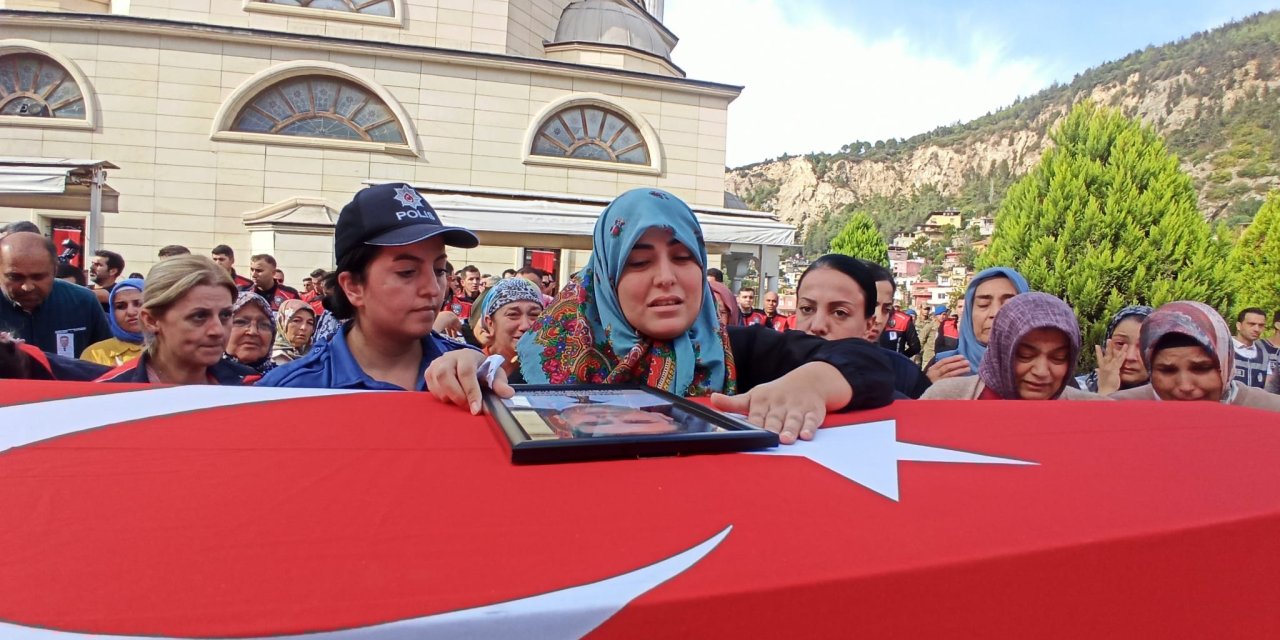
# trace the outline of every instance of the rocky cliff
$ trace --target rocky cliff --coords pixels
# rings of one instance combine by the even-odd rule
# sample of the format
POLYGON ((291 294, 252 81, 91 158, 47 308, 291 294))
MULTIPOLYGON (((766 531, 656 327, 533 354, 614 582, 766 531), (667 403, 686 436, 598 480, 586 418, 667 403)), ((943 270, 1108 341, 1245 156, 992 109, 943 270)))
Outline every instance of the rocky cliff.
MULTIPOLYGON (((1033 167, 1051 141, 1048 133, 1074 103, 1086 99, 1117 107, 1157 129, 1195 180, 1205 215, 1239 224, 1251 217, 1264 193, 1276 185, 1280 171, 1280 80, 1280 12, 1259 15, 1161 47, 1151 47, 1079 75, 1069 85, 1057 85, 998 112, 958 126, 942 128, 907 140, 847 144, 839 153, 786 157, 731 170, 726 173, 726 190, 741 196, 753 208, 775 211, 781 219, 807 229, 828 213, 836 214, 871 198, 908 198, 924 189, 934 189, 945 198, 957 198, 971 181, 1002 171, 1017 177, 1033 167)), ((881 227, 886 236, 901 230, 881 227)))

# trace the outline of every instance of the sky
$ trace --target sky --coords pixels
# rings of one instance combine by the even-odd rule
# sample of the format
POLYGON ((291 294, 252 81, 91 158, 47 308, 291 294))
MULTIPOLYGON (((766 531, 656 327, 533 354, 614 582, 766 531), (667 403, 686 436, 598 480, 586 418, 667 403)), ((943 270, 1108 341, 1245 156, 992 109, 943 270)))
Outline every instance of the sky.
POLYGON ((691 78, 746 86, 742 94, 730 107, 726 165, 734 167, 783 155, 836 150, 850 141, 909 137, 940 126, 971 120, 1086 70, 1152 44, 1162 44, 1257 12, 1280 8, 1280 0, 1075 0, 1071 2, 1014 2, 1010 0, 665 0, 665 23, 680 39, 672 58, 691 78))

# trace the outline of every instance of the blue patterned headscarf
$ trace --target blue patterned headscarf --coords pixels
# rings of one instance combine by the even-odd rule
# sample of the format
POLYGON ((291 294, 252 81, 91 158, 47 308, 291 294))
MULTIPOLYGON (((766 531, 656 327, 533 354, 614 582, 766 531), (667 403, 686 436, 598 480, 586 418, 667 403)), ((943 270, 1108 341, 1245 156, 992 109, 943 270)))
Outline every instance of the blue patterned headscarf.
POLYGON ((140 332, 129 332, 119 325, 115 317, 114 311, 117 294, 124 288, 129 288, 142 292, 144 285, 144 280, 139 278, 131 278, 117 281, 110 292, 108 306, 110 310, 107 315, 110 328, 114 337, 124 342, 135 344, 142 344, 145 336, 140 332))
POLYGON ((1002 277, 1011 281, 1018 294, 1026 293, 1031 290, 1024 277, 1014 269, 1003 267, 994 267, 982 271, 975 275, 966 288, 964 317, 960 325, 960 335, 958 349, 937 354, 934 361, 958 354, 962 355, 970 362, 971 373, 977 373, 986 351, 987 347, 977 339, 972 320, 973 307, 976 290, 982 283, 993 278, 1002 277))
POLYGON ((565 288, 518 345, 522 373, 528 383, 557 384, 630 382, 647 384, 682 396, 705 395, 713 391, 733 392, 735 378, 725 330, 721 327, 710 288, 702 277, 700 299, 687 302, 701 304, 696 319, 686 332, 672 340, 659 342, 639 333, 626 319, 616 292, 630 251, 645 232, 654 228, 671 229, 673 238, 689 249, 703 269, 708 262, 705 244, 699 223, 689 206, 672 194, 652 188, 631 189, 615 199, 598 218, 593 235, 593 253, 587 265, 565 288))
POLYGON ((483 305, 482 312, 482 317, 489 317, 493 315, 502 307, 512 303, 524 301, 535 302, 541 307, 543 303, 543 294, 529 281, 523 278, 516 277, 501 280, 486 291, 481 301, 483 305))

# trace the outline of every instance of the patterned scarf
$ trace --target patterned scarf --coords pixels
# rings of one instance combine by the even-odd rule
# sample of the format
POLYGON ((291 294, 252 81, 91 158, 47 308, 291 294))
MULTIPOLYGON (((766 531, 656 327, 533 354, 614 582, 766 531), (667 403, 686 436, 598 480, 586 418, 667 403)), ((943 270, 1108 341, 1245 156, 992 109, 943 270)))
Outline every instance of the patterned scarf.
POLYGON ((686 332, 670 341, 657 341, 638 333, 625 318, 616 291, 629 254, 640 237, 652 227, 670 229, 677 240, 692 251, 703 269, 708 258, 698 220, 686 204, 665 191, 643 188, 629 191, 616 198, 598 218, 593 235, 593 253, 588 264, 559 294, 517 346, 523 377, 530 384, 586 384, 641 383, 682 396, 703 396, 714 392, 733 393, 736 388, 736 375, 726 329, 720 325, 711 290, 703 277, 699 314, 686 332))
MULTIPOLYGON (((1104 346, 1110 342, 1117 327, 1126 319, 1133 318, 1144 320, 1153 312, 1153 308, 1145 305, 1133 305, 1124 308, 1112 317, 1106 331, 1103 341, 1104 346)), ((1098 377, 1096 369, 1085 376, 1084 385, 1086 390, 1097 393, 1098 389, 1098 377)), ((1140 385, 1146 382, 1127 385, 1122 382, 1121 389, 1125 389, 1140 385)))
POLYGON ((307 302, 295 299, 282 302, 275 316, 276 332, 272 349, 271 358, 283 356, 290 361, 298 359, 307 353, 314 343, 314 331, 310 342, 301 349, 296 348, 286 334, 287 326, 290 319, 299 312, 308 312, 314 317, 315 313, 313 308, 307 302))
POLYGON ((1241 385, 1234 380, 1234 350, 1229 329, 1225 321, 1217 311, 1205 304, 1193 301, 1177 301, 1163 305, 1148 316, 1141 329, 1140 342, 1144 363, 1151 372, 1156 345, 1168 334, 1181 334, 1192 338, 1212 357, 1218 361, 1218 368, 1223 384, 1220 402, 1226 404, 1233 402, 1241 385))
MULTIPOLYGON (((242 291, 233 304, 232 310, 233 315, 248 304, 258 305, 271 325, 271 332, 274 336, 276 329, 275 313, 271 310, 270 305, 265 298, 251 291, 242 291)), ((223 360, 252 368, 260 374, 264 374, 276 367, 270 356, 270 348, 268 348, 266 356, 254 362, 243 362, 228 353, 224 352, 223 360)))
POLYGON ((502 307, 512 303, 526 301, 543 306, 543 294, 529 281, 519 277, 503 279, 487 290, 481 300, 477 300, 476 306, 482 306, 482 317, 486 318, 492 316, 502 307))

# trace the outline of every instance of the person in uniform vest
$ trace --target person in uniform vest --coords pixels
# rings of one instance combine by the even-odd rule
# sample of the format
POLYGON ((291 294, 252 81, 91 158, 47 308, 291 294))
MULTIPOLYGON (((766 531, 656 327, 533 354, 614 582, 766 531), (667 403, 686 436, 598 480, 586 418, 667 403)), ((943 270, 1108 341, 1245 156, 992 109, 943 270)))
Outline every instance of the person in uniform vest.
POLYGON ((778 311, 780 296, 776 291, 769 291, 764 294, 763 300, 764 308, 763 310, 766 317, 765 325, 779 331, 783 331, 795 328, 795 317, 783 314, 778 311))
POLYGON ((1266 387, 1267 377, 1270 371, 1270 353, 1259 343, 1266 326, 1266 312, 1259 308, 1252 307, 1242 310, 1237 317, 1237 330, 1236 337, 1232 339, 1235 354, 1233 379, 1249 387, 1262 389, 1266 387))
POLYGON ((887 349, 900 353, 909 359, 920 353, 921 347, 919 337, 913 318, 895 305, 893 311, 887 319, 886 323, 879 336, 879 345, 887 349))

